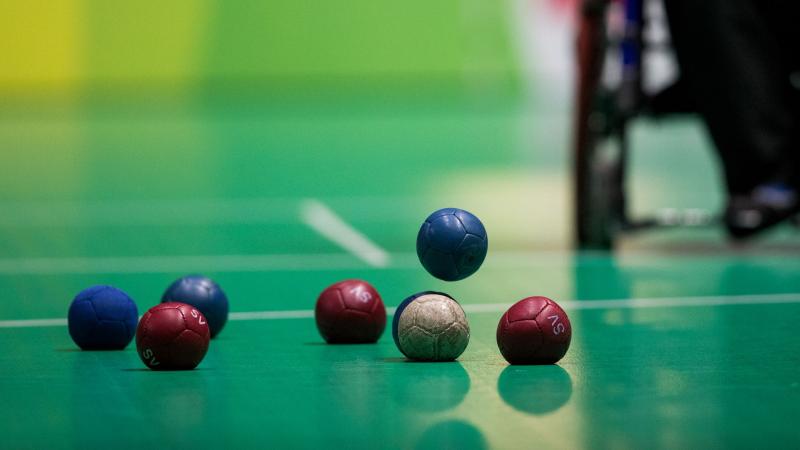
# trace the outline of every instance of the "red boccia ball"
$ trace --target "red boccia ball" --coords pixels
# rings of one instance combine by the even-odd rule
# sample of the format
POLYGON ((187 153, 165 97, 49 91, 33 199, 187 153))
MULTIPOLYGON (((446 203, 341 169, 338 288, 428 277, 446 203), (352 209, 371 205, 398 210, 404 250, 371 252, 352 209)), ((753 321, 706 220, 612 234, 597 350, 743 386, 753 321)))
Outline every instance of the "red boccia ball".
POLYGON ((368 282, 352 279, 338 282, 326 288, 318 297, 315 309, 315 318, 318 330, 327 343, 369 343, 376 342, 383 333, 386 323, 386 310, 381 298, 377 291, 368 282))
POLYGON ((549 298, 538 296, 523 299, 511 306, 500 319, 497 330, 497 343, 503 357, 511 364, 553 364, 560 360, 566 353, 570 344, 572 331, 568 316, 558 304, 549 298))
POLYGON ((139 322, 136 333, 136 343, 137 351, 142 361, 150 368, 154 370, 185 370, 194 369, 204 357, 208 349, 210 337, 210 329, 204 316, 196 309, 188 304, 176 302, 166 302, 153 307, 144 314, 139 322))

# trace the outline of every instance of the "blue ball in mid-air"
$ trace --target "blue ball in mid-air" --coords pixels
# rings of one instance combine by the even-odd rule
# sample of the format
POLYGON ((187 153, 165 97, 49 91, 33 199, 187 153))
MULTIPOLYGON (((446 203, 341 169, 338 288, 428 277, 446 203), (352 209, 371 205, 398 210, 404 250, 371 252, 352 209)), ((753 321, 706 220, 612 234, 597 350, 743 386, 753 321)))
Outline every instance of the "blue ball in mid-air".
POLYGON ((416 246, 419 259, 425 269, 433 276, 446 281, 455 281, 463 279, 473 274, 480 267, 486 256, 488 245, 488 237, 484 226, 476 216, 467 211, 456 208, 445 208, 434 212, 425 220, 418 233, 416 246))
POLYGON ((166 290, 162 296, 161 302, 179 302, 191 305, 198 309, 205 317, 209 324, 211 338, 215 337, 223 328, 227 322, 229 310, 229 303, 227 297, 218 284, 209 278, 196 274, 185 276, 174 281, 166 290))
POLYGON ((98 285, 83 290, 76 296, 70 305, 68 313, 68 330, 74 342, 83 350, 122 350, 131 342, 136 330, 138 319, 138 310, 134 301, 123 291, 111 286, 98 285))

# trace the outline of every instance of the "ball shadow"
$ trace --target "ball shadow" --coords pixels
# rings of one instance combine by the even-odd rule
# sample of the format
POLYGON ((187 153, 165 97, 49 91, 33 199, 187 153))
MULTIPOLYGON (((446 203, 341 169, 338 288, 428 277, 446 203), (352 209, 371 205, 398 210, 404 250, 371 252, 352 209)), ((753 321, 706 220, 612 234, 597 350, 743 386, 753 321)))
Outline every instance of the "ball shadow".
POLYGON ((498 379, 498 391, 503 401, 514 409, 527 414, 538 415, 548 414, 557 410, 566 404, 572 396, 572 379, 568 372, 558 365, 526 366, 518 366, 512 365, 505 368, 498 379))
POLYGON ((362 346, 367 346, 376 345, 378 342, 338 342, 330 343, 322 341, 317 342, 306 342, 301 344, 307 346, 324 346, 343 347, 347 347, 351 346, 355 347, 362 346))
POLYGON ((431 364, 435 365, 460 364, 464 360, 460 358, 455 360, 434 361, 426 360, 421 360, 413 359, 405 357, 386 357, 380 359, 381 362, 390 363, 418 364, 431 364))
POLYGON ((127 372, 141 372, 164 373, 173 373, 192 372, 214 370, 212 369, 199 367, 192 369, 182 370, 184 369, 166 370, 154 370, 144 367, 138 368, 124 368, 120 370, 127 372))
MULTIPOLYGON (((415 362, 411 364, 394 364, 390 373, 391 380, 390 387, 390 394, 393 401, 402 407, 418 411, 433 412, 440 412, 454 408, 463 401, 470 388, 470 379, 466 371, 460 363, 456 362, 447 363, 437 362, 415 362)), ((395 362, 406 362, 407 360, 401 359, 395 362)))
POLYGON ((415 449, 448 449, 471 450, 480 450, 487 449, 488 445, 486 440, 482 433, 473 425, 467 422, 458 420, 450 420, 438 423, 429 428, 423 433, 415 446, 415 449))
POLYGON ((88 348, 84 349, 78 348, 58 348, 54 350, 57 352, 70 352, 99 353, 109 353, 109 354, 113 353, 122 352, 126 351, 128 347, 123 348, 115 348, 111 349, 105 348, 88 348))
POLYGON ((416 362, 414 361, 404 357, 387 357, 385 358, 381 358, 380 361, 388 363, 397 363, 416 362))

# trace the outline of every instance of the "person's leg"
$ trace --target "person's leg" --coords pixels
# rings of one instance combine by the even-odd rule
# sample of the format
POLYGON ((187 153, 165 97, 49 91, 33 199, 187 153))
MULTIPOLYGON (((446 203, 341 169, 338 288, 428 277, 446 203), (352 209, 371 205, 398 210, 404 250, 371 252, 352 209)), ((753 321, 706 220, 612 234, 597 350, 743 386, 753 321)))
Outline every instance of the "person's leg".
POLYGON ((794 194, 799 170, 796 163, 797 145, 797 113, 787 67, 786 37, 776 30, 781 27, 775 21, 781 11, 788 15, 797 8, 788 2, 782 6, 777 2, 765 9, 758 0, 666 0, 665 4, 669 17, 673 41, 682 75, 706 124, 721 159, 728 191, 731 197, 726 214, 728 228, 734 236, 743 237, 780 221, 799 205, 794 194), (788 195, 781 195, 785 186, 788 195), (765 192, 761 187, 770 186, 765 192))
POLYGON ((769 1, 755 1, 755 4, 779 43, 779 50, 783 72, 790 79, 787 105, 793 118, 793 132, 790 153, 784 166, 784 176, 792 186, 800 186, 800 25, 800 0, 771 0, 769 1))
POLYGON ((672 37, 681 72, 695 98, 695 103, 704 119, 721 158, 729 191, 733 194, 747 193, 767 178, 780 166, 787 149, 793 129, 787 98, 787 79, 781 63, 780 46, 766 21, 750 0, 666 0, 665 4, 671 25, 672 37))

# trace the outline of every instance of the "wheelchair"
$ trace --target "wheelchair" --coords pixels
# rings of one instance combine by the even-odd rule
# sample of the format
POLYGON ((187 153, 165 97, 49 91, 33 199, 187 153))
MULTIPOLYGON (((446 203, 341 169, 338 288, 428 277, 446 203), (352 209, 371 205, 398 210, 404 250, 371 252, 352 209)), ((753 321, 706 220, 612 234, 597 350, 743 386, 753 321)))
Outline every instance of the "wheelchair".
POLYGON ((654 0, 583 0, 578 16, 576 56, 577 64, 573 141, 572 146, 575 243, 579 249, 612 250, 623 234, 646 229, 682 226, 705 227, 718 224, 720 219, 706 211, 697 209, 681 210, 667 208, 656 211, 650 216, 633 218, 629 215, 626 203, 626 167, 629 157, 628 131, 632 121, 641 117, 661 117, 694 112, 690 96, 684 93, 680 80, 655 93, 648 92, 642 87, 646 68, 645 56, 648 51, 669 51, 668 38, 651 36, 647 31, 654 0))

